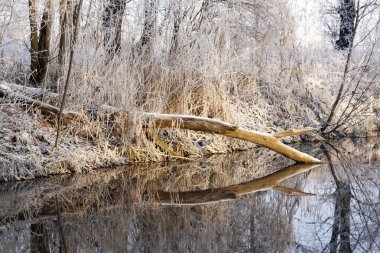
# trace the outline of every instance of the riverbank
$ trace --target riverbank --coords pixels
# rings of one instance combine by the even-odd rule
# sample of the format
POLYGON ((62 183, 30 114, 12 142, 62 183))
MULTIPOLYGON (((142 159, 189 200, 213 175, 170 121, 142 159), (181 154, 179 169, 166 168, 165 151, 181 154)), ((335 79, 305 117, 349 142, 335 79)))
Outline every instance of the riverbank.
MULTIPOLYGON (((54 148, 56 133, 56 115, 48 115, 35 108, 13 100, 3 97, 0 101, 0 181, 20 180, 57 174, 90 172, 100 168, 136 163, 146 163, 179 160, 187 161, 214 154, 244 150, 257 147, 251 143, 221 136, 179 129, 151 130, 142 127, 142 123, 138 118, 127 121, 120 117, 97 117, 89 112, 81 111, 91 119, 87 122, 75 121, 65 121, 60 142, 59 148, 54 148)), ((272 89, 270 97, 267 90, 260 86, 254 87, 255 92, 252 96, 234 95, 228 101, 224 101, 223 114, 214 115, 249 130, 254 130, 266 133, 273 133, 292 128, 319 127, 321 115, 326 115, 327 105, 325 101, 313 99, 280 90, 272 89)), ((379 127, 379 117, 374 113, 367 113, 361 122, 349 128, 343 133, 338 134, 349 137, 368 137, 377 135, 379 127)), ((322 135, 315 131, 299 136, 284 137, 283 142, 288 143, 304 141, 323 141, 322 135)), ((78 110, 80 104, 71 103, 68 108, 78 110)), ((58 100, 50 102, 58 106, 58 100)), ((334 138, 339 136, 334 134, 328 137, 334 138)))

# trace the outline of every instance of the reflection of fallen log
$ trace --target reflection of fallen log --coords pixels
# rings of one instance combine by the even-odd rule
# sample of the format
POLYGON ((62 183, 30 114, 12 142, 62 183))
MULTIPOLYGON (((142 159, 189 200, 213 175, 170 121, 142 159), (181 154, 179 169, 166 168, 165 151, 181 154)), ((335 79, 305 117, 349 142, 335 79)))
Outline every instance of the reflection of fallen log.
MULTIPOLYGON (((25 224, 42 221, 49 217, 56 217, 57 211, 55 199, 58 195, 60 202, 62 218, 68 215, 79 216, 85 213, 94 211, 94 206, 99 213, 117 209, 121 209, 125 207, 138 206, 139 204, 148 205, 152 203, 171 204, 198 204, 232 199, 244 194, 271 189, 291 194, 311 195, 298 190, 286 188, 278 185, 284 180, 318 166, 318 165, 297 164, 267 176, 245 183, 217 189, 194 192, 176 193, 156 192, 156 188, 171 182, 150 180, 151 170, 146 169, 146 174, 142 173, 143 169, 139 167, 131 167, 127 170, 101 171, 95 174, 83 175, 62 176, 12 183, 3 183, 0 188, 0 229, 5 226, 11 226, 14 219, 19 223, 25 220, 25 224)), ((173 165, 168 165, 164 170, 169 171, 173 165)))
POLYGON ((298 174, 303 173, 319 166, 319 165, 296 164, 261 178, 237 185, 214 189, 210 189, 198 191, 182 192, 171 192, 157 191, 156 198, 158 203, 172 205, 192 205, 203 204, 222 201, 233 199, 246 194, 273 189, 274 190, 291 194, 304 195, 314 195, 312 194, 303 192, 296 189, 291 189, 278 185, 283 181, 298 174))
MULTIPOLYGON (((121 115, 128 118, 135 117, 139 117, 148 122, 152 122, 154 126, 160 129, 165 128, 178 128, 222 135, 251 142, 268 148, 289 158, 295 161, 305 163, 320 163, 321 161, 309 155, 292 148, 281 142, 281 138, 289 136, 297 135, 317 129, 311 128, 307 128, 296 130, 292 129, 273 134, 270 134, 244 129, 235 125, 215 119, 185 115, 180 115, 162 114, 141 112, 137 113, 133 113, 113 107, 104 105, 99 108, 104 114, 121 115)), ((29 97, 20 93, 21 88, 14 85, 10 86, 3 83, 0 86, 0 96, 10 97, 41 109, 42 111, 57 115, 59 111, 59 108, 29 97), (14 92, 15 86, 19 92, 14 92)), ((86 115, 76 112, 71 112, 67 111, 63 113, 63 118, 85 122, 89 121, 86 115)), ((32 92, 38 93, 38 88, 33 88, 32 92)), ((57 97, 57 94, 53 93, 49 97, 57 97)))
POLYGON ((289 195, 307 196, 315 196, 315 194, 309 193, 304 192, 297 189, 284 187, 282 186, 276 186, 272 188, 273 190, 288 194, 289 195))

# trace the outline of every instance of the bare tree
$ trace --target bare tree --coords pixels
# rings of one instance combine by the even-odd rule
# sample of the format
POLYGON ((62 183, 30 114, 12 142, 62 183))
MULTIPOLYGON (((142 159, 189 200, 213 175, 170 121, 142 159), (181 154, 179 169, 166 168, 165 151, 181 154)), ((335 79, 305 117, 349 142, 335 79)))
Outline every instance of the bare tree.
POLYGON ((105 5, 103 16, 104 41, 104 45, 108 54, 111 59, 120 51, 121 43, 121 35, 123 19, 126 3, 131 1, 123 0, 108 0, 105 5))
POLYGON ((50 46, 51 34, 52 18, 53 0, 48 0, 46 3, 45 9, 43 13, 41 23, 38 27, 37 20, 37 13, 36 6, 37 0, 29 0, 29 16, 31 33, 30 36, 31 46, 30 50, 31 60, 31 75, 29 81, 34 84, 38 84, 42 83, 46 75, 50 56, 50 46))
POLYGON ((349 47, 351 43, 352 45, 354 36, 355 20, 356 15, 355 4, 354 0, 341 0, 340 5, 338 9, 338 11, 340 18, 340 25, 339 40, 336 41, 336 48, 342 50, 349 48, 349 47))
POLYGON ((170 51, 169 53, 171 56, 176 54, 179 44, 179 35, 180 25, 182 20, 181 19, 180 7, 178 2, 175 2, 172 7, 172 12, 174 17, 173 23, 173 27, 171 43, 170 51))
POLYGON ((66 40, 67 36, 66 36, 68 28, 68 20, 69 10, 71 7, 71 0, 61 0, 60 5, 60 34, 59 47, 58 60, 61 65, 65 62, 64 61, 66 50, 66 40))
POLYGON ((136 56, 140 56, 144 54, 149 55, 152 51, 152 46, 154 36, 156 31, 157 19, 157 10, 158 4, 157 0, 144 0, 144 21, 142 34, 139 41, 135 46, 134 49, 134 53, 136 56))
POLYGON ((79 31, 80 23, 80 16, 83 3, 84 0, 79 0, 75 7, 74 16, 73 14, 74 31, 72 41, 70 47, 69 63, 68 70, 66 75, 66 79, 60 107, 58 115, 58 119, 57 132, 55 142, 55 148, 58 148, 59 143, 60 131, 62 120, 63 110, 65 105, 65 101, 67 93, 67 90, 70 83, 74 54, 74 49, 78 35, 79 31))
POLYGON ((335 99, 328 114, 326 121, 321 128, 322 133, 328 134, 336 131, 340 128, 344 128, 357 123, 352 121, 358 114, 365 105, 368 100, 367 98, 371 88, 377 81, 379 77, 378 64, 374 60, 379 40, 375 34, 380 24, 380 19, 377 15, 376 19, 371 21, 371 27, 360 27, 365 30, 358 37, 359 26, 367 26, 365 20, 378 10, 379 5, 374 1, 370 1, 363 3, 357 0, 356 7, 352 7, 353 1, 344 1, 345 4, 338 10, 341 18, 340 33, 340 38, 336 43, 336 47, 342 50, 347 49, 347 53, 342 77, 338 91, 335 99), (363 47, 362 45, 365 40, 369 40, 369 44, 363 47), (354 50, 359 52, 354 59, 354 50), (337 115, 339 109, 343 110, 337 115), (375 39, 371 41, 371 37, 375 37, 375 39))

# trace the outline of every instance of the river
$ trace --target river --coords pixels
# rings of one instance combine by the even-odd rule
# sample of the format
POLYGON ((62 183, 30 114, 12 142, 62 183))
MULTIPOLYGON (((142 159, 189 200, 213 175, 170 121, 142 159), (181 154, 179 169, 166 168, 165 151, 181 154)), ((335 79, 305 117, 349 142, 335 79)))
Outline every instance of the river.
POLYGON ((324 161, 321 165, 298 165, 271 151, 259 148, 249 151, 172 163, 140 165, 96 171, 89 174, 78 174, 50 177, 24 181, 0 183, 0 252, 380 252, 380 140, 346 139, 339 141, 304 145, 296 147, 324 161))

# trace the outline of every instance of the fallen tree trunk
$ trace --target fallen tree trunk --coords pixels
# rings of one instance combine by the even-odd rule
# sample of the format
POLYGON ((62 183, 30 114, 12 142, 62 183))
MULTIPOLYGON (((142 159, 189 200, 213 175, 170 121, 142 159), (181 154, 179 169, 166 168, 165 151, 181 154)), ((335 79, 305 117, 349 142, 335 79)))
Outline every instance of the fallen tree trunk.
POLYGON ((191 116, 159 114, 145 113, 144 116, 148 117, 154 121, 156 127, 161 128, 180 128, 185 129, 205 132, 214 134, 218 134, 255 143, 268 148, 289 158, 298 162, 309 163, 320 163, 321 161, 309 155, 299 151, 281 142, 281 138, 315 130, 314 128, 307 128, 295 131, 296 130, 290 130, 275 134, 270 134, 244 129, 237 126, 214 119, 191 116))
MULTIPOLYGON (((232 124, 215 119, 194 116, 165 114, 149 113, 138 113, 137 116, 141 116, 153 122, 154 126, 160 129, 167 128, 178 128, 197 131, 200 131, 213 134, 218 134, 251 142, 266 147, 291 159, 298 162, 305 163, 321 163, 321 161, 307 154, 297 150, 281 142, 281 138, 289 136, 299 135, 306 132, 318 130, 314 128, 306 128, 298 130, 288 130, 273 134, 261 133, 261 132, 244 129, 232 124)), ((103 106, 103 109, 116 113, 130 114, 129 112, 120 110, 119 109, 107 106, 103 106)))
MULTIPOLYGON (((43 111, 51 114, 58 115, 59 111, 59 108, 35 99, 29 97, 23 94, 21 88, 16 92, 8 85, 4 84, 0 84, 0 97, 5 97, 19 101, 31 106, 39 108, 43 111)), ((77 112, 71 111, 63 111, 63 118, 67 120, 73 120, 78 121, 83 123, 88 122, 88 118, 83 114, 77 112)), ((41 92, 38 92, 38 88, 26 88, 25 91, 28 92, 35 92, 35 94, 40 94, 44 92, 41 88, 41 92)), ((49 94, 53 97, 56 97, 53 92, 49 94)), ((18 86, 13 86, 14 88, 17 87, 18 86)))
MULTIPOLYGON (((156 113, 136 112, 131 112, 110 106, 106 105, 100 106, 99 111, 106 114, 119 115, 130 117, 140 117, 148 123, 147 127, 151 126, 150 121, 157 129, 170 128, 177 128, 204 132, 207 133, 223 135, 229 137, 247 141, 266 147, 295 161, 303 163, 320 163, 321 161, 305 153, 299 151, 281 142, 281 138, 289 136, 299 135, 306 132, 316 130, 315 128, 307 128, 296 130, 292 129, 273 134, 263 133, 242 128, 238 126, 215 119, 186 115, 160 114, 156 113)), ((12 91, 10 87, 4 84, 0 84, 0 96, 13 97, 26 103, 39 108, 43 111, 58 115, 59 108, 12 91)), ((64 118, 84 122, 88 122, 86 115, 76 112, 65 111, 63 114, 64 118)), ((58 96, 52 92, 51 97, 58 96)))
POLYGON ((210 189, 198 191, 180 192, 171 192, 157 191, 156 196, 156 201, 162 204, 173 205, 193 205, 210 203, 224 201, 237 198, 242 195, 250 194, 256 192, 269 190, 271 189, 289 194, 294 194, 307 196, 308 195, 314 195, 314 194, 303 192, 299 190, 284 187, 279 185, 284 180, 299 174, 310 170, 319 166, 320 165, 300 164, 296 164, 266 176, 245 183, 214 189, 210 189))
POLYGON ((35 99, 44 99, 44 101, 50 101, 57 102, 61 97, 61 95, 57 93, 53 93, 50 91, 46 89, 42 88, 38 88, 7 83, 2 83, 1 85, 0 83, 0 87, 3 91, 5 89, 9 91, 9 90, 16 94, 21 94, 28 97, 35 99))

